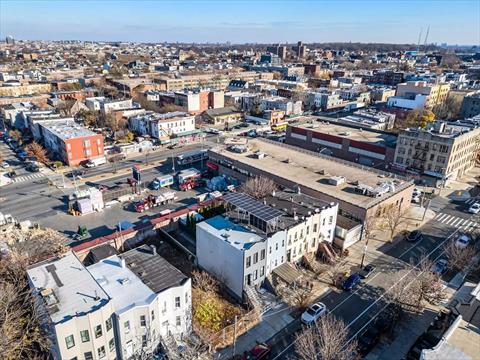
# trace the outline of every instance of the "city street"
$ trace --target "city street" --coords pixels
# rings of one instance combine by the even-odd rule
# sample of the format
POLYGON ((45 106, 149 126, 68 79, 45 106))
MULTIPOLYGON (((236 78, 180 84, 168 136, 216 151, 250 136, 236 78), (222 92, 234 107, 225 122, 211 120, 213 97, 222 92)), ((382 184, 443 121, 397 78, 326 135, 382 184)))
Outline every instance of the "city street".
MULTIPOLYGON (((385 294, 394 284, 395 274, 399 272, 403 274, 407 272, 408 264, 418 264, 418 260, 424 255, 428 256, 432 261, 442 257, 442 246, 458 232, 470 233, 479 226, 480 215, 473 215, 468 213, 468 207, 479 194, 478 187, 471 190, 472 198, 462 201, 447 201, 443 198, 437 197, 432 200, 431 206, 436 208, 437 212, 435 218, 425 224, 421 229, 424 235, 423 239, 415 244, 402 240, 392 245, 388 243, 382 248, 378 249, 384 254, 371 261, 377 268, 377 272, 356 290, 350 293, 337 289, 329 291, 317 300, 326 304, 329 311, 343 320, 348 326, 352 338, 365 329, 369 322, 386 307, 385 294)), ((273 348, 273 355, 270 359, 285 359, 292 358, 295 353, 294 348, 295 337, 302 326, 298 318, 288 327, 268 341, 273 348)), ((453 274, 447 274, 443 277, 443 281, 449 281, 453 274)))
MULTIPOLYGON (((101 212, 89 214, 79 217, 75 217, 67 213, 67 198, 74 190, 74 186, 64 189, 49 185, 49 179, 45 174, 35 173, 41 176, 30 179, 25 179, 0 188, 0 208, 3 213, 12 215, 20 221, 29 220, 58 230, 68 235, 76 232, 79 225, 87 225, 92 237, 102 236, 111 232, 120 221, 125 220, 136 222, 167 208, 172 208, 190 204, 195 201, 195 197, 202 189, 191 190, 185 192, 177 191, 178 203, 158 207, 142 213, 137 213, 129 206, 130 202, 115 205, 101 212)), ((146 185, 157 176, 172 173, 172 158, 183 152, 200 149, 202 144, 194 144, 171 150, 164 149, 148 154, 148 165, 145 165, 145 154, 127 159, 116 164, 117 170, 128 169, 137 164, 148 167, 142 172, 142 180, 146 185), (152 166, 155 162, 160 164, 152 166)), ((78 187, 82 184, 93 185, 101 184, 111 186, 126 182, 127 178, 131 177, 131 172, 127 171, 119 175, 113 173, 111 163, 94 168, 88 169, 82 178, 75 181, 78 187)), ((65 182, 71 182, 71 178, 65 177, 65 182)), ((61 175, 54 175, 58 179, 61 175)), ((57 184, 62 182, 56 179, 57 184)), ((2 142, 0 146, 5 146, 2 142)))

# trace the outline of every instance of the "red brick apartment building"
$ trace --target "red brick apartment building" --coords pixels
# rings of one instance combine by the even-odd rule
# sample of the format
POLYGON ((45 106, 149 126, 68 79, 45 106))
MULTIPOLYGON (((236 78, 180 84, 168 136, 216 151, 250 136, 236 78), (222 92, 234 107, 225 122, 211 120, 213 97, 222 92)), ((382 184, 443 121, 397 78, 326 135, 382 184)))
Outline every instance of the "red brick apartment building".
POLYGON ((104 156, 104 140, 102 135, 94 133, 81 125, 70 120, 50 121, 39 124, 43 137, 45 146, 50 152, 55 153, 67 166, 75 166, 86 160, 102 157, 104 156))

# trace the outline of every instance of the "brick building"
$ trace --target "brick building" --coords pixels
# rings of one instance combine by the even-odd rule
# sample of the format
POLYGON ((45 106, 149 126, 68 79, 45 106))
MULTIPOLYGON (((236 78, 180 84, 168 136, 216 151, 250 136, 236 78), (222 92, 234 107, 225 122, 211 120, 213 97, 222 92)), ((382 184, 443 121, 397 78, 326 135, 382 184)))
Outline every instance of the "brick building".
POLYGON ((104 156, 104 140, 102 135, 94 133, 81 125, 70 120, 61 119, 59 120, 45 121, 38 124, 42 135, 45 148, 49 151, 57 155, 59 159, 69 166, 75 166, 86 160, 102 157, 104 156))

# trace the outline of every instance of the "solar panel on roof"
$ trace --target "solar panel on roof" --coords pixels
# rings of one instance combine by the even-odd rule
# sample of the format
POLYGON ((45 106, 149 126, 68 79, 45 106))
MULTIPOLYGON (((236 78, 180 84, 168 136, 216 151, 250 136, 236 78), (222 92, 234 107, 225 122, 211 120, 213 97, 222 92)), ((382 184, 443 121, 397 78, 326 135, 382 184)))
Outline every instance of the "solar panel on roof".
POLYGON ((241 209, 246 211, 251 214, 260 219, 268 222, 285 214, 279 210, 266 205, 243 193, 229 193, 224 196, 224 200, 229 203, 241 209))

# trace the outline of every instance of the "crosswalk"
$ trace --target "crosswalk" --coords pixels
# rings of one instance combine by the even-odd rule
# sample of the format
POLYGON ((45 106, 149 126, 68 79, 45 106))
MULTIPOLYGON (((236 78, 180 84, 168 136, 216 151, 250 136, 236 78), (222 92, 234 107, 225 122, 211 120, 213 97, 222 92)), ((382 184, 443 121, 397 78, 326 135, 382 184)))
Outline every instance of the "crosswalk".
POLYGON ((21 176, 15 177, 13 180, 14 183, 23 182, 25 181, 37 179, 45 177, 45 175, 41 173, 34 173, 36 174, 32 174, 21 176))
POLYGON ((465 203, 470 205, 476 202, 480 202, 480 198, 474 197, 466 200, 465 199, 465 203))
POLYGON ((449 226, 457 228, 463 231, 469 231, 473 229, 476 225, 476 221, 465 219, 451 215, 443 213, 439 213, 434 219, 436 221, 449 226))

